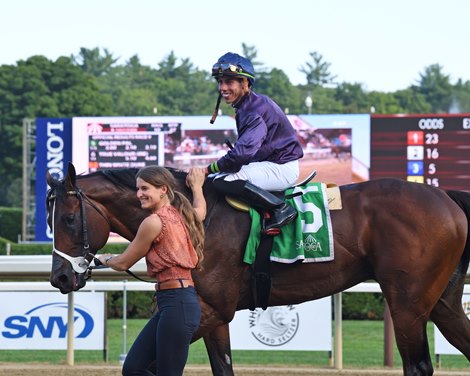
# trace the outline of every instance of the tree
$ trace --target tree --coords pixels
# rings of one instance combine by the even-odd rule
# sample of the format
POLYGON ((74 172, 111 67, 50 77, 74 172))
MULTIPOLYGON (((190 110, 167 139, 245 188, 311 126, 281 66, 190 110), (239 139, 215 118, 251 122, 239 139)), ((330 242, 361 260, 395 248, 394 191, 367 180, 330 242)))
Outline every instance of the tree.
POLYGON ((212 103, 211 93, 215 90, 214 82, 207 72, 197 69, 191 61, 187 58, 181 59, 181 64, 177 64, 178 59, 172 51, 163 61, 159 63, 158 76, 162 79, 156 89, 159 106, 164 110, 163 114, 170 115, 187 115, 191 114, 195 115, 210 114, 214 105, 212 103))
POLYGON ((370 110, 372 113, 383 114, 396 114, 405 113, 405 108, 401 107, 400 102, 397 97, 394 93, 385 93, 373 91, 368 94, 368 98, 370 106, 370 110))
POLYGON ((0 206, 20 206, 22 197, 21 196, 22 158, 21 160, 22 150, 22 127, 17 125, 3 124, 2 127, 2 136, 0 139, 0 176, 2 177, 0 180, 0 206), (10 194, 14 192, 14 196, 10 194))
POLYGON ((244 43, 242 43, 242 55, 250 61, 254 67, 255 75, 258 78, 261 74, 265 72, 264 64, 261 62, 257 60, 258 51, 257 50, 255 46, 250 46, 244 43))
POLYGON ((89 116, 106 114, 111 105, 111 98, 100 93, 94 77, 85 73, 78 67, 73 65, 70 58, 62 57, 53 62, 42 56, 34 56, 26 60, 19 61, 16 66, 0 66, 0 118, 2 134, 0 141, 0 194, 0 204, 14 204, 15 195, 6 195, 11 187, 16 187, 22 176, 22 126, 23 118, 89 116))
POLYGON ((329 70, 331 65, 330 63, 326 62, 321 54, 315 51, 314 52, 310 52, 311 62, 307 61, 304 65, 299 68, 299 71, 305 74, 307 82, 307 85, 320 86, 333 83, 336 77, 331 74, 329 70))
POLYGON ((342 104, 342 113, 370 113, 370 103, 366 93, 362 87, 362 84, 356 83, 352 84, 348 83, 342 83, 336 88, 335 99, 342 104))
POLYGON ((185 58, 181 59, 181 63, 178 65, 177 63, 178 59, 172 50, 158 65, 159 67, 158 72, 161 77, 165 79, 174 79, 187 80, 191 74, 197 70, 194 65, 189 58, 185 58))
POLYGON ((255 86, 255 90, 270 97, 286 112, 291 112, 299 108, 303 100, 290 82, 288 76, 280 69, 275 68, 270 71, 263 73, 256 81, 255 86))
POLYGON ((96 77, 99 77, 107 73, 119 59, 113 57, 112 53, 111 53, 105 48, 102 55, 99 48, 88 49, 82 47, 78 55, 72 57, 73 62, 78 66, 85 72, 90 74, 96 77))
POLYGON ((426 101, 426 97, 418 91, 410 88, 404 90, 400 90, 392 94, 397 100, 399 105, 402 110, 401 113, 429 113, 433 112, 430 104, 426 101))
POLYGON ((457 113, 470 112, 470 81, 463 82, 460 78, 455 85, 452 90, 452 100, 451 105, 449 111, 451 113, 457 113))
POLYGON ((449 76, 443 73, 443 68, 438 64, 434 64, 425 68, 425 72, 420 74, 420 78, 417 86, 413 86, 412 89, 418 93, 422 94, 431 107, 431 111, 437 113, 448 112, 452 102, 452 87, 449 76))

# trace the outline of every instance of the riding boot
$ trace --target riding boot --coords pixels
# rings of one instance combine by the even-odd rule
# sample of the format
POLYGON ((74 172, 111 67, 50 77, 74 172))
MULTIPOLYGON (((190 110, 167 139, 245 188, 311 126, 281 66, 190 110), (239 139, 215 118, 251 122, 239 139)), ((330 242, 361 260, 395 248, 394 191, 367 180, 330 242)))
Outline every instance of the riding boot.
POLYGON ((219 192, 237 197, 246 202, 246 203, 264 214, 265 219, 263 222, 263 230, 267 233, 278 230, 281 227, 289 223, 296 218, 297 214, 295 209, 273 194, 247 181, 240 180, 230 181, 226 181, 221 178, 213 180, 213 185, 219 192))

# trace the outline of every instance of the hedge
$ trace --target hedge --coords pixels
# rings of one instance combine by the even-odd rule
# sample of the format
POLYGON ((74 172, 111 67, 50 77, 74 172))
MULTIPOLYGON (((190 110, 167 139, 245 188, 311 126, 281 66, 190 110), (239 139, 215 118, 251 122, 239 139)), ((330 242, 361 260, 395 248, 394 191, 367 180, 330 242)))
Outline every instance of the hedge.
POLYGON ((12 241, 16 242, 18 240, 18 236, 22 234, 22 209, 18 208, 0 207, 0 237, 12 241))

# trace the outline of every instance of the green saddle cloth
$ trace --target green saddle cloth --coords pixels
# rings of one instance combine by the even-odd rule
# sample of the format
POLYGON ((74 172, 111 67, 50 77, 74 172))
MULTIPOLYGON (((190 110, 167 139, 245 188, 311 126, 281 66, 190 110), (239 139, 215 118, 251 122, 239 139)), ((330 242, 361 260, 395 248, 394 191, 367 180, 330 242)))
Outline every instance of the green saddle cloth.
MULTIPOLYGON (((297 218, 287 225, 281 228, 281 233, 273 238, 273 248, 270 257, 271 261, 283 263, 293 263, 298 261, 307 262, 319 262, 330 261, 334 259, 334 250, 333 233, 326 191, 326 184, 315 182, 306 185, 289 189, 285 193, 287 197, 293 193, 302 192, 302 195, 287 199, 286 202, 295 208, 298 213, 297 218)), ((261 218, 257 211, 250 208, 250 213, 252 220, 250 235, 247 243, 243 262, 250 264, 254 264, 256 252, 260 242, 261 218)))

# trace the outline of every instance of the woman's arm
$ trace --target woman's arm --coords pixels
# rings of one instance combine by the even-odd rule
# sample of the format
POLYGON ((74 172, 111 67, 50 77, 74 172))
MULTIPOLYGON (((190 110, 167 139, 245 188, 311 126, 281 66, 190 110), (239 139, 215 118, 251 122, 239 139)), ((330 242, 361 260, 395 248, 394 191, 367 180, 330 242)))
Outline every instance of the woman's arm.
POLYGON ((205 219, 206 215, 206 203, 202 187, 204 183, 206 176, 206 168, 200 168, 194 167, 189 170, 186 180, 186 183, 192 191, 193 195, 193 206, 195 210, 198 217, 201 221, 205 219))
POLYGON ((162 229, 162 223, 160 217, 157 215, 152 215, 144 219, 144 220, 139 227, 135 237, 122 254, 115 255, 109 254, 102 254, 98 256, 98 258, 102 264, 108 266, 113 269, 119 271, 124 271, 129 269, 138 261, 146 255, 150 248, 153 241, 160 233, 162 229))

